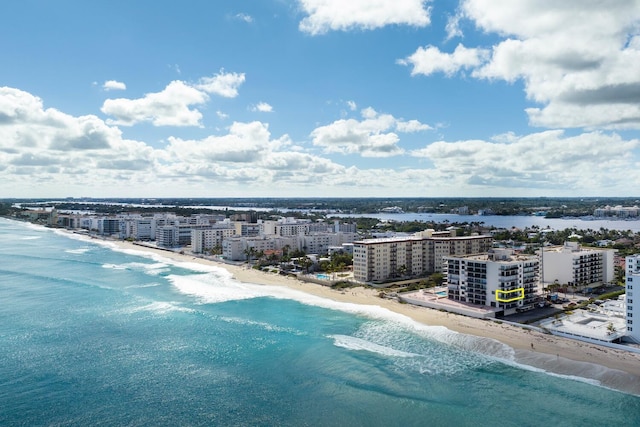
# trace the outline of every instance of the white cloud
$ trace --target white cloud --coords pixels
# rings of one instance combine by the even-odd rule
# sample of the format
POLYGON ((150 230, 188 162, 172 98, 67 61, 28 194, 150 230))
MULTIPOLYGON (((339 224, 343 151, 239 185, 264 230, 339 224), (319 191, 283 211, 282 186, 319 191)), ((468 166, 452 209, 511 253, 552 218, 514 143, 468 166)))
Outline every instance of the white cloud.
POLYGON ((503 39, 488 50, 484 47, 466 48, 460 44, 453 54, 442 53, 437 47, 418 48, 414 54, 398 62, 413 66, 412 74, 430 74, 441 71, 450 76, 462 68, 471 68, 473 77, 481 79, 500 79, 510 82, 523 81, 527 98, 541 106, 526 109, 531 125, 555 128, 564 127, 607 128, 640 128, 640 55, 640 6, 637 1, 591 1, 586 4, 581 0, 554 1, 550 0, 463 0, 455 17, 450 19, 448 28, 449 36, 458 35, 460 19, 468 19, 483 32, 496 34, 503 39))
POLYGON ((522 136, 516 136, 511 133, 497 136, 492 141, 470 140, 452 142, 438 141, 411 153, 414 157, 423 157, 429 159, 441 174, 453 177, 461 187, 478 186, 498 188, 534 188, 546 190, 571 189, 572 194, 590 194, 596 189, 602 189, 609 185, 620 186, 633 171, 635 161, 631 153, 640 146, 640 140, 623 140, 619 135, 596 132, 585 133, 575 136, 565 136, 563 131, 553 130, 522 136))
POLYGON ((448 17, 447 23, 445 29, 447 34, 446 41, 456 37, 462 37, 463 33, 460 27, 460 21, 462 18, 461 14, 457 13, 455 15, 448 17))
POLYGON ((360 121, 353 119, 342 119, 325 126, 318 127, 311 132, 313 144, 322 147, 326 153, 359 154, 364 157, 388 157, 403 154, 404 150, 398 146, 400 139, 398 135, 391 130, 395 129, 398 132, 415 132, 430 129, 428 125, 423 124, 416 120, 404 121, 387 114, 380 114, 369 106, 361 111, 362 116, 364 120, 360 121))
POLYGON ((133 174, 145 174, 153 166, 154 150, 141 142, 123 139, 120 129, 106 124, 96 116, 90 115, 74 117, 52 108, 45 109, 41 99, 18 89, 2 87, 0 93, 0 178, 5 184, 19 188, 28 185, 33 187, 31 191, 36 191, 40 188, 67 188, 77 182, 79 186, 94 180, 102 185, 107 185, 117 178, 122 179, 133 174), (28 184, 19 178, 24 175, 29 175, 28 184), (114 170, 118 170, 118 177, 114 176, 114 170))
POLYGON ((336 174, 345 173, 344 167, 326 159, 299 151, 299 147, 294 147, 287 135, 273 140, 266 123, 257 121, 248 123, 233 122, 227 135, 210 136, 201 140, 184 140, 172 137, 165 152, 166 160, 169 164, 165 171, 166 175, 198 178, 202 176, 221 182, 231 182, 244 185, 249 181, 252 187, 274 186, 274 184, 290 185, 316 185, 336 174))
POLYGON ((216 115, 222 120, 229 118, 229 115, 223 112, 218 110, 217 112, 216 110, 216 115))
POLYGON ((108 125, 95 116, 74 117, 51 108, 45 109, 40 99, 24 91, 0 87, 0 184, 17 196, 112 195, 149 196, 153 194, 202 194, 213 185, 223 185, 223 190, 234 194, 250 185, 262 192, 269 190, 315 187, 339 181, 338 177, 346 174, 346 168, 327 159, 302 152, 300 147, 294 146, 287 135, 273 139, 266 124, 259 122, 242 123, 234 122, 226 134, 191 141, 169 136, 167 147, 156 150, 141 142, 123 139, 120 129, 108 125))
POLYGON ((101 111, 106 114, 115 117, 115 120, 109 120, 108 123, 128 126, 147 121, 151 122, 156 126, 198 126, 202 117, 200 111, 189 107, 196 105, 201 105, 208 101, 207 94, 181 81, 173 81, 161 92, 146 94, 143 98, 135 99, 128 99, 122 98, 105 100, 101 111))
POLYGON ((223 69, 218 73, 211 77, 207 77, 201 78, 198 84, 193 86, 196 88, 210 94, 214 94, 228 98, 233 98, 238 96, 238 88, 245 80, 245 73, 225 73, 223 69))
POLYGON ((396 127, 397 131, 405 133, 411 133, 429 130, 434 130, 431 126, 422 123, 417 120, 413 120, 405 121, 398 120, 396 123, 396 127))
POLYGON ((459 43, 454 52, 450 54, 441 52, 437 47, 429 45, 425 47, 419 47, 413 54, 406 58, 398 61, 399 64, 412 66, 411 76, 419 74, 428 75, 438 72, 442 72, 449 76, 454 74, 461 69, 467 69, 479 66, 483 63, 488 54, 487 50, 474 48, 467 48, 459 43))
POLYGON ((165 89, 160 92, 145 94, 143 98, 133 99, 120 98, 106 100, 101 108, 102 112, 116 118, 108 120, 109 124, 128 126, 143 122, 150 122, 155 126, 200 126, 202 114, 195 106, 203 105, 209 101, 209 94, 214 94, 225 97, 232 98, 238 96, 238 88, 245 80, 245 73, 228 73, 221 72, 211 77, 201 78, 198 83, 194 85, 178 80, 172 81, 165 89))
POLYGON ((113 80, 107 80, 102 86, 105 91, 116 90, 126 90, 126 86, 125 83, 113 80))
POLYGON ((430 25, 430 8, 425 8, 426 0, 397 0, 393 1, 383 0, 298 0, 302 9, 308 16, 301 21, 299 27, 301 31, 314 35, 323 34, 329 31, 360 29, 370 30, 383 27, 387 25, 408 25, 422 27, 430 25))
POLYGON ((251 23, 253 22, 253 18, 249 15, 244 13, 239 13, 235 15, 235 18, 242 21, 247 23, 251 23))
POLYGON ((353 101, 351 100, 346 101, 346 102, 348 106, 351 111, 355 111, 357 108, 357 104, 353 101))
POLYGON ((273 107, 269 104, 265 102, 259 102, 259 103, 251 107, 251 110, 255 112, 274 112, 273 107))

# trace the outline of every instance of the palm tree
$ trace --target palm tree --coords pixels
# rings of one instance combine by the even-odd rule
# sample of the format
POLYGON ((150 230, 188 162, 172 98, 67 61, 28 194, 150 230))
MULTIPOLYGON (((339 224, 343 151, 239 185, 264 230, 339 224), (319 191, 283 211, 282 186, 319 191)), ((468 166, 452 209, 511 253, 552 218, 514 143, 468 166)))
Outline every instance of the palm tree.
POLYGON ((247 248, 243 251, 246 256, 247 256, 248 262, 249 263, 251 263, 252 259, 257 253, 256 249, 252 246, 247 248))
POLYGON ((312 264, 313 266, 313 262, 309 257, 305 256, 303 257, 301 257, 298 262, 299 262, 300 266, 304 269, 305 273, 308 273, 309 267, 311 267, 312 264))

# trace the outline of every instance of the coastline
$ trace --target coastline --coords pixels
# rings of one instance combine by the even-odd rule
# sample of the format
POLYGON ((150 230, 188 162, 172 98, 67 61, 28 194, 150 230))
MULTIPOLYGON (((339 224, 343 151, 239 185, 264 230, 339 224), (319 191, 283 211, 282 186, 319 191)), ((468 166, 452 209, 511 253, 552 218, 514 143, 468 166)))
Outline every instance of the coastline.
POLYGON ((598 383, 602 386, 615 390, 640 396, 640 354, 596 345, 584 342, 537 332, 504 323, 488 320, 483 320, 380 298, 376 290, 362 287, 336 290, 329 287, 306 282, 293 278, 265 272, 241 266, 229 264, 136 244, 124 241, 107 241, 122 249, 151 253, 179 262, 195 263, 223 268, 231 274, 235 280, 258 285, 279 286, 338 302, 381 307, 390 311, 407 317, 421 324, 431 326, 441 326, 457 333, 496 340, 514 349, 514 360, 505 362, 515 364, 527 369, 542 370, 550 373, 598 383))

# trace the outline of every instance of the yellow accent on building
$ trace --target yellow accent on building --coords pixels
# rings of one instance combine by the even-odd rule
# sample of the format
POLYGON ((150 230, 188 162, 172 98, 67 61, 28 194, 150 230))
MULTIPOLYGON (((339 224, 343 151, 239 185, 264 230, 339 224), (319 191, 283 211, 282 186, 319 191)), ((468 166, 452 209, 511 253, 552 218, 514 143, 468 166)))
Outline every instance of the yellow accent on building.
POLYGON ((524 299, 525 295, 525 291, 523 287, 512 290, 496 290, 496 301, 506 303, 512 302, 524 299), (508 295, 515 294, 519 295, 514 297, 509 298, 508 295), (501 294, 505 294, 505 298, 501 298, 501 294))

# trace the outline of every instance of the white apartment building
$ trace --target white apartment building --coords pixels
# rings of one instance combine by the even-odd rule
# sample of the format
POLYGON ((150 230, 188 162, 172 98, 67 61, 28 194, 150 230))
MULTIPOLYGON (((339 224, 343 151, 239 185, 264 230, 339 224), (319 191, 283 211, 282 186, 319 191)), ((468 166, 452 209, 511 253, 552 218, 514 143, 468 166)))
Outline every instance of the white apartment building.
POLYGON ((532 308, 539 296, 538 284, 539 280, 539 258, 534 255, 516 255, 511 249, 493 249, 486 254, 472 255, 461 257, 445 257, 445 274, 448 291, 448 298, 457 301, 481 305, 501 309, 503 315, 513 314, 519 309, 532 308))
POLYGON ((307 221, 297 221, 293 222, 287 221, 280 223, 276 223, 273 234, 280 236, 289 236, 306 235, 310 233, 311 222, 307 221))
POLYGON ((161 247, 170 248, 179 246, 179 231, 177 226, 169 225, 165 225, 156 228, 156 244, 161 247))
POLYGON ((155 228, 156 222, 154 218, 149 216, 145 217, 138 214, 127 214, 118 216, 120 222, 119 227, 119 237, 123 239, 146 240, 151 240, 155 239, 155 228))
POLYGON ((270 250, 282 250, 286 247, 291 248, 296 248, 298 242, 295 236, 290 237, 268 236, 247 237, 239 236, 233 236, 223 239, 222 244, 223 258, 234 261, 242 261, 247 260, 247 255, 245 251, 250 248, 254 248, 255 252, 264 252, 270 250))
POLYGON ((428 230, 409 236, 362 240, 354 242, 353 263, 355 280, 363 282, 379 282, 408 277, 417 277, 428 274, 442 271, 443 261, 444 256, 460 256, 487 252, 492 246, 492 238, 488 236, 470 236, 456 237, 454 230, 447 232, 436 232, 432 230, 428 230))
POLYGON ((311 254, 324 254, 328 253, 330 247, 335 246, 340 246, 345 243, 353 243, 355 240, 357 235, 354 233, 315 233, 308 235, 304 235, 296 236, 298 243, 297 247, 306 253, 311 254))
POLYGON ((636 288, 636 292, 640 292, 640 255, 636 254, 631 256, 626 257, 626 310, 627 336, 632 340, 640 344, 640 300, 635 305, 633 301, 634 284, 636 288), (636 323, 635 328, 633 322, 635 318, 636 323))
POLYGON ((108 236, 117 235, 120 229, 120 219, 113 217, 102 217, 97 219, 97 223, 98 233, 102 235, 108 236))
POLYGON ((191 244, 191 232, 192 226, 188 224, 179 224, 173 225, 168 225, 156 227, 156 243, 158 246, 170 248, 171 247, 185 246, 191 244))
POLYGON ((154 218, 150 217, 141 217, 133 220, 132 236, 130 236, 136 240, 153 240, 156 234, 156 223, 154 218))
POLYGON ((603 208, 596 208, 594 211, 594 216, 599 217, 603 217, 614 216, 620 218, 629 218, 636 217, 640 214, 640 209, 636 206, 630 207, 626 207, 618 205, 613 207, 611 206, 606 206, 603 208))
POLYGON ((542 274, 543 285, 551 284, 556 281, 560 284, 564 284, 575 287, 581 287, 606 283, 613 281, 615 277, 614 260, 615 250, 588 248, 582 248, 578 242, 565 242, 563 246, 545 247, 542 252, 538 252, 541 257, 542 274))
POLYGON ((199 226, 191 229, 191 250, 195 253, 202 253, 218 246, 222 247, 223 240, 232 236, 236 235, 236 227, 229 223, 222 223, 206 226, 199 226))
POLYGON ((252 237, 264 235, 264 223, 261 222, 257 223, 250 223, 242 221, 237 221, 233 223, 236 230, 236 235, 243 236, 252 237))

